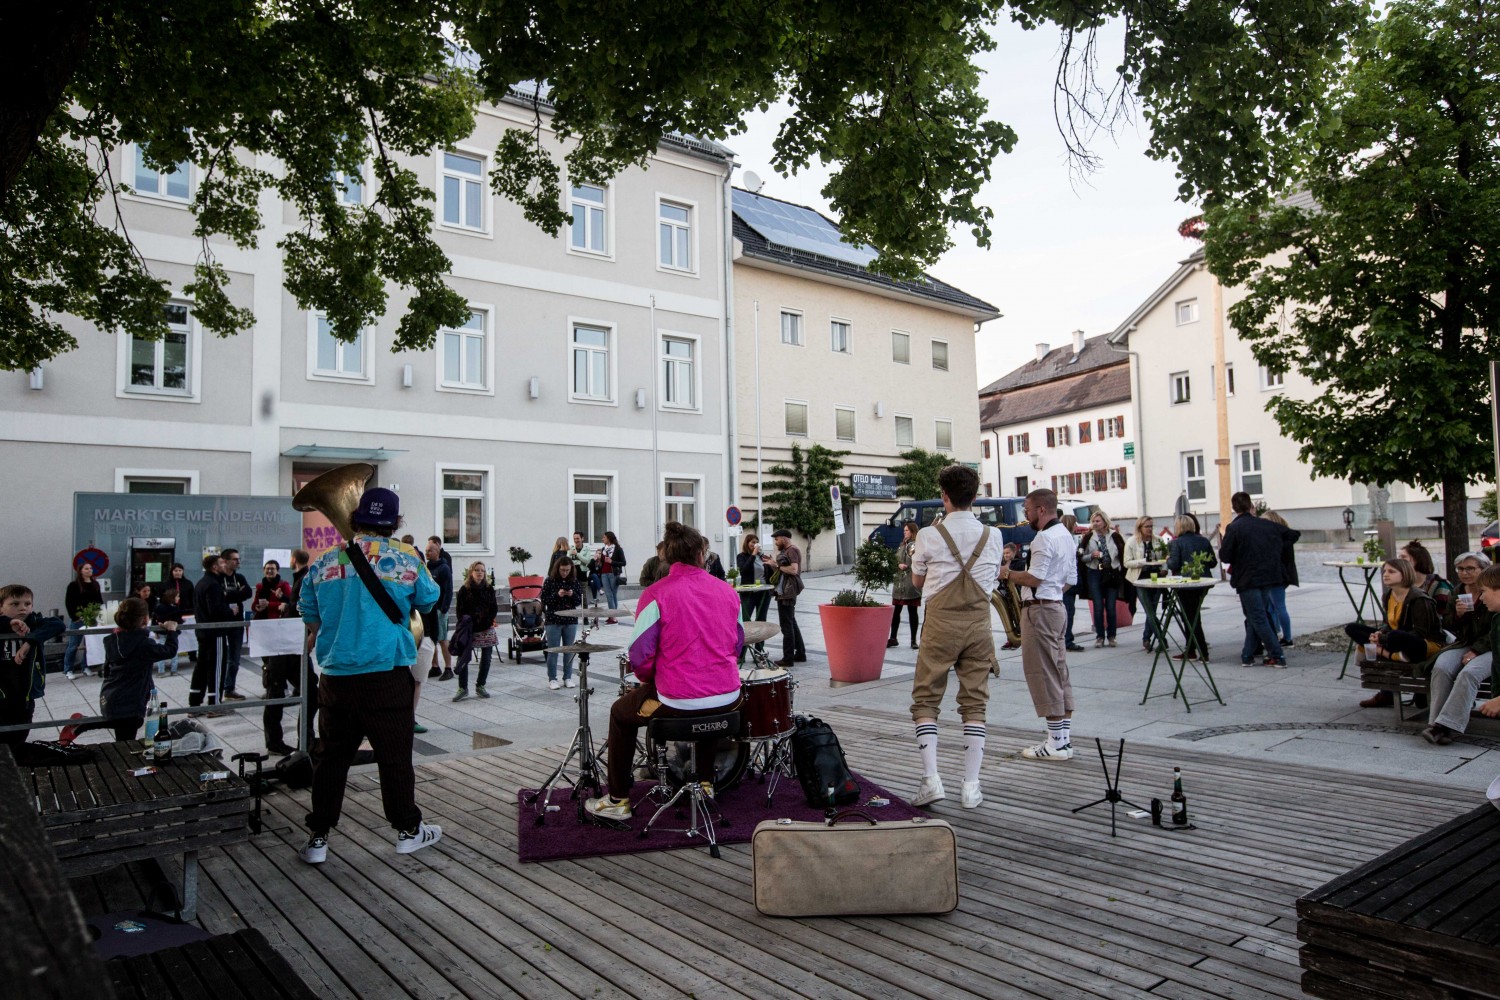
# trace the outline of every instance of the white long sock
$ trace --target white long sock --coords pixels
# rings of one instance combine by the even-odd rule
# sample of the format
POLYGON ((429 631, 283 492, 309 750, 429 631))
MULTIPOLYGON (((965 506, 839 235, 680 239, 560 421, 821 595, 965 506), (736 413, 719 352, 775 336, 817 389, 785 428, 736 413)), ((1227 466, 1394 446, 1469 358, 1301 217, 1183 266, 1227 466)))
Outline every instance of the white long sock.
POLYGON ((965 723, 963 727, 964 743, 964 781, 977 781, 983 759, 986 741, 986 729, 984 723, 965 723))
POLYGON ((937 776, 937 727, 935 722, 918 724, 915 726, 917 746, 921 757, 924 776, 931 777, 937 776))
POLYGON ((1063 719, 1058 721, 1049 720, 1047 724, 1049 745, 1052 749, 1062 749, 1071 746, 1071 719, 1063 719))

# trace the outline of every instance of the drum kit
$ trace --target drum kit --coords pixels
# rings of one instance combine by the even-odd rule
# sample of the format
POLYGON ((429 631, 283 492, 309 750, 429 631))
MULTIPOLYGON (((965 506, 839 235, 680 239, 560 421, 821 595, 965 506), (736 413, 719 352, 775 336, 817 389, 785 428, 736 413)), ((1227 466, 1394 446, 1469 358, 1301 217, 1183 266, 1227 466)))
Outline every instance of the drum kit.
MULTIPOLYGON (((744 626, 746 650, 753 663, 740 669, 742 698, 740 732, 719 742, 715 756, 715 790, 722 793, 748 774, 767 780, 767 803, 771 801, 781 776, 793 776, 790 738, 795 729, 792 705, 797 682, 789 672, 772 664, 762 644, 780 633, 777 625, 766 622, 745 622, 744 626)), ((583 809, 584 789, 603 795, 603 759, 613 748, 595 751, 587 707, 592 692, 588 675, 590 654, 617 651, 620 647, 587 642, 592 630, 586 626, 578 642, 548 649, 547 653, 578 654, 578 685, 579 724, 560 765, 526 801, 536 809, 535 825, 543 826, 552 790, 561 781, 571 785, 580 821, 592 821, 583 809), (576 758, 576 774, 570 777, 569 768, 576 758)), ((683 742, 669 757, 669 781, 675 786, 687 780, 691 745, 683 742)), ((634 615, 627 609, 587 609, 556 611, 557 616, 587 620, 602 615, 618 619, 634 615)), ((642 741, 632 748, 637 777, 657 778, 657 769, 642 741)), ((619 653, 619 692, 622 696, 639 686, 626 654, 619 653)))

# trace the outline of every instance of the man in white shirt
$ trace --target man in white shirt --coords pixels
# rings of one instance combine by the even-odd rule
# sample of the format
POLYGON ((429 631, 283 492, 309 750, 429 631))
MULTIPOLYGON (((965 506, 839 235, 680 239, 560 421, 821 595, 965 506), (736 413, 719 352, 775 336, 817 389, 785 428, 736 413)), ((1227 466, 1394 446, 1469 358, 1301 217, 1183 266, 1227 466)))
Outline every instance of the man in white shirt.
POLYGON ((1024 509, 1027 522, 1038 531, 1031 544, 1027 571, 1001 570, 1001 578, 1032 589, 1032 597, 1022 601, 1022 667, 1037 714, 1047 720, 1047 740, 1022 751, 1023 758, 1053 761, 1072 759, 1071 721, 1074 705, 1064 645, 1066 614, 1062 601, 1064 591, 1078 581, 1074 544, 1070 531, 1057 517, 1057 496, 1052 490, 1040 489, 1027 494, 1024 509))
POLYGON ((965 767, 961 801, 964 808, 976 808, 982 800, 979 778, 986 736, 985 724, 989 673, 996 664, 989 603, 1003 556, 1000 532, 980 523, 970 510, 980 482, 976 470, 952 464, 937 476, 945 513, 943 522, 921 529, 916 538, 911 571, 913 584, 922 590, 926 616, 913 687, 912 715, 925 776, 911 804, 920 806, 946 798, 937 769, 937 720, 951 667, 960 684, 957 702, 965 739, 965 767))

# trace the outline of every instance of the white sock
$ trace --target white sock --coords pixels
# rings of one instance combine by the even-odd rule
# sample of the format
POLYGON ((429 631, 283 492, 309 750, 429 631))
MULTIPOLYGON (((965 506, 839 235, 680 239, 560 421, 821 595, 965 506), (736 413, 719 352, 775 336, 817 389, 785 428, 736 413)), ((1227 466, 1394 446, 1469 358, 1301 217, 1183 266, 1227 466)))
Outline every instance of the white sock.
POLYGON ((964 781, 978 781, 986 743, 986 729, 984 723, 963 723, 964 745, 964 781))
POLYGON ((1047 724, 1049 747, 1058 750, 1071 746, 1071 719, 1064 719, 1055 721, 1049 720, 1047 724))
POLYGON ((916 724, 916 739, 922 762, 924 777, 937 777, 937 725, 933 723, 916 724))

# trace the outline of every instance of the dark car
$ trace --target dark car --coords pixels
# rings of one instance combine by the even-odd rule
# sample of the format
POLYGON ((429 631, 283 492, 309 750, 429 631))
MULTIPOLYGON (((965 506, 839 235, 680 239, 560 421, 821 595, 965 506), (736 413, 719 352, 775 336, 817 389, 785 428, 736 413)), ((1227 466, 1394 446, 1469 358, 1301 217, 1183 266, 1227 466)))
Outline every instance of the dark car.
MULTIPOLYGON (((975 499, 972 510, 981 523, 999 528, 1004 542, 1017 544, 1023 553, 1036 533, 1025 521, 1022 511, 1025 498, 1015 497, 980 497, 975 499)), ((901 544, 903 524, 913 522, 920 528, 931 524, 935 516, 943 512, 942 500, 904 501, 900 508, 884 523, 873 529, 867 537, 873 541, 881 541, 891 548, 897 548, 901 544)))
POLYGON ((1496 560, 1496 550, 1500 545, 1500 521, 1492 521, 1481 531, 1480 538, 1481 551, 1492 561, 1496 560))

